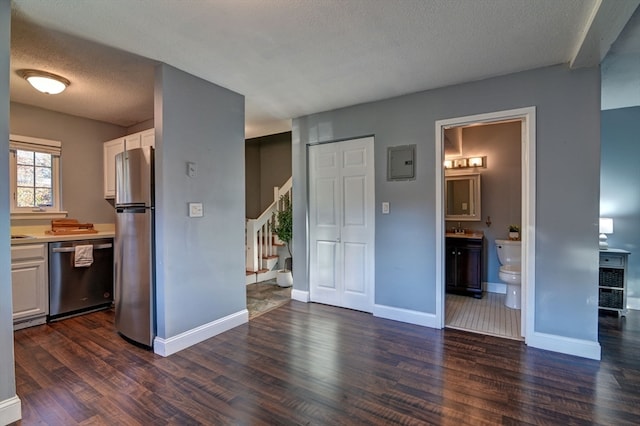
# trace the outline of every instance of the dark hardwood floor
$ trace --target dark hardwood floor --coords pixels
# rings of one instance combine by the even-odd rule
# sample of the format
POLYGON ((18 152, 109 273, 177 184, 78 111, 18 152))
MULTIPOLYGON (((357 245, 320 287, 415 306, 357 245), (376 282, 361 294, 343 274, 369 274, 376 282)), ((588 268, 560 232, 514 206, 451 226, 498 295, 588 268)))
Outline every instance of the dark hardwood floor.
POLYGON ((104 311, 15 332, 17 392, 22 401, 23 420, 17 424, 81 425, 153 425, 174 424, 239 425, 440 424, 454 425, 535 424, 598 424, 609 425, 638 424, 640 417, 640 316, 637 311, 624 318, 601 316, 602 363, 530 348, 520 342, 454 330, 437 330, 381 319, 355 311, 292 301, 246 324, 166 358, 126 343, 113 331, 113 311, 104 311))

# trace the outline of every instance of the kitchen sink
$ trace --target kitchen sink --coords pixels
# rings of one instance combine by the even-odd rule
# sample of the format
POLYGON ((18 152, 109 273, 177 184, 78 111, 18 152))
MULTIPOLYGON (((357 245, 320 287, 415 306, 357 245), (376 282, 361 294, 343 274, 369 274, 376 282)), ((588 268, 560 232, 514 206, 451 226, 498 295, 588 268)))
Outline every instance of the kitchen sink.
POLYGON ((28 235, 20 234, 12 234, 11 237, 11 239, 18 239, 35 238, 33 237, 28 235))

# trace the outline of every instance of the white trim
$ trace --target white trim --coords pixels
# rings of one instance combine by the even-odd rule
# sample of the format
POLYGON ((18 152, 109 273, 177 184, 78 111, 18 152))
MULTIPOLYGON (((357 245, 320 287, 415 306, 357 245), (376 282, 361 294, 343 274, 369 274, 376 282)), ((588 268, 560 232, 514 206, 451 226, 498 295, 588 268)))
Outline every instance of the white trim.
POLYGON ((533 347, 585 358, 597 360, 601 360, 601 345, 596 341, 592 341, 572 338, 537 332, 535 332, 527 338, 527 345, 533 347))
POLYGON ((69 212, 65 211, 55 212, 49 211, 42 212, 27 212, 11 213, 11 219, 14 220, 20 219, 21 220, 46 220, 51 219, 66 218, 69 212))
POLYGON ((594 2, 591 14, 584 24, 584 28, 580 31, 580 37, 569 62, 571 69, 595 66, 599 64, 609 51, 613 43, 618 37, 640 3, 640 0, 628 0, 624 1, 614 0, 599 0, 594 2))
POLYGON ((445 128, 478 123, 488 123, 512 120, 520 120, 522 124, 522 224, 522 299, 521 322, 522 326, 521 333, 527 343, 527 336, 533 334, 535 323, 535 206, 536 190, 535 186, 536 178, 535 150, 536 140, 536 107, 530 107, 522 108, 435 121, 436 192, 435 230, 436 262, 436 312, 435 319, 439 329, 445 326, 444 267, 444 231, 445 227, 443 211, 444 196, 443 191, 443 160, 443 133, 445 128))
POLYGON ((12 423, 21 419, 21 401, 17 395, 7 399, 0 402, 0 424, 6 425, 12 423))
MULTIPOLYGON (((26 144, 34 146, 44 147, 54 150, 52 151, 56 153, 53 155, 60 155, 62 145, 61 141, 38 138, 19 135, 14 134, 10 134, 10 149, 23 149, 18 147, 26 144)), ((28 149, 34 149, 32 148, 25 148, 28 149)))
POLYGON ((294 300, 302 302, 307 303, 310 301, 310 296, 309 291, 304 291, 293 288, 291 292, 291 299, 294 300))
POLYGON ((484 284, 484 288, 485 288, 487 292, 501 294, 506 294, 507 290, 507 286, 505 283, 501 283, 485 282, 484 284))
POLYGON ((61 155, 61 142, 36 138, 15 135, 11 135, 10 139, 9 168, 10 175, 9 179, 10 187, 10 209, 11 219, 45 219, 66 217, 66 212, 62 210, 62 175, 60 153, 61 155), (17 194, 17 150, 19 149, 34 152, 40 152, 52 155, 51 173, 53 198, 51 207, 17 207, 16 192, 17 194))
POLYGON ((378 317, 427 327, 434 328, 441 328, 434 314, 383 305, 374 304, 373 311, 373 316, 378 317))
POLYGON ((627 306, 625 306, 629 309, 635 310, 639 310, 640 308, 640 298, 636 297, 632 297, 630 295, 627 299, 627 306))
POLYGON ((231 329, 248 322, 248 312, 246 308, 242 310, 206 324, 197 327, 166 339, 158 337, 154 338, 154 352, 159 355, 166 357, 231 329))
POLYGON ((522 240, 521 251, 522 261, 521 280, 521 304, 522 308, 521 317, 521 334, 527 343, 527 337, 535 332, 535 267, 536 257, 535 253, 536 223, 536 143, 537 139, 536 132, 536 112, 535 107, 525 108, 526 112, 523 118, 521 127, 522 135, 522 172, 522 219, 521 236, 522 240))

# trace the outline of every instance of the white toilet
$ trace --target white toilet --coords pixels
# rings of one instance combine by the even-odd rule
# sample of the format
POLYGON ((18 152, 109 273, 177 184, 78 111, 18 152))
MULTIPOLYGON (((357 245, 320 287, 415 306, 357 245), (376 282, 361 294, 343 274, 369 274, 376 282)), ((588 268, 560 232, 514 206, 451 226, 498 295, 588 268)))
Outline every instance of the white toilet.
POLYGON ((502 265, 499 270, 499 277, 501 281, 507 284, 507 291, 505 301, 505 306, 512 309, 521 309, 521 242, 509 240, 495 240, 496 247, 499 260, 502 265))

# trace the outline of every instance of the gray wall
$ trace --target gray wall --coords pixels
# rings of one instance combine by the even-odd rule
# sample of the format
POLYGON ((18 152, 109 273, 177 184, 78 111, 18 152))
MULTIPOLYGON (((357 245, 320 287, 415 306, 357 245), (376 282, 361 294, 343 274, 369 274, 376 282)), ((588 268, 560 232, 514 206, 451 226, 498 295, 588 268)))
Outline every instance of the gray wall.
POLYGON ((537 106, 536 258, 535 331, 597 342, 597 281, 598 247, 597 233, 600 142, 599 137, 600 78, 598 67, 571 71, 564 66, 554 66, 400 97, 302 117, 293 121, 294 217, 294 287, 299 290, 308 290, 306 240, 306 153, 308 144, 374 134, 375 138, 376 206, 385 201, 390 202, 391 214, 383 215, 376 209, 376 241, 375 304, 435 314, 436 292, 435 271, 435 204, 435 152, 435 120, 531 106, 537 106), (388 146, 417 144, 416 180, 405 182, 386 182, 386 151, 388 146))
MULTIPOLYGON (((52 111, 18 103, 12 102, 10 112, 10 127, 11 133, 27 136, 62 141, 61 167, 62 177, 62 204, 64 209, 68 211, 68 217, 77 219, 82 222, 99 223, 113 223, 115 219, 114 207, 103 197, 103 142, 127 134, 127 129, 115 125, 52 111)), ((14 225, 28 225, 37 223, 31 220, 12 221, 14 225)), ((47 219, 45 225, 51 222, 47 219)))
POLYGON ((600 216, 613 218, 614 224, 614 233, 608 236, 609 247, 630 250, 628 269, 628 280, 629 296, 640 299, 640 168, 637 163, 640 158, 640 106, 620 109, 602 111, 601 135, 602 141, 600 211, 600 216))
POLYGON ((273 188, 282 186, 291 176, 291 131, 250 139, 246 140, 246 166, 247 174, 246 178, 247 214, 247 218, 257 218, 273 201, 273 188))
POLYGON ((165 339, 245 309, 244 190, 244 97, 166 65, 160 65, 156 70, 155 98, 156 160, 156 226, 157 326, 158 336, 165 339), (203 202, 204 218, 188 218, 187 213, 187 202, 203 202), (198 175, 190 179, 186 173, 186 162, 196 162, 198 175))
POLYGON ((0 181, 0 403, 8 399, 16 396, 15 375, 13 348, 12 297, 11 284, 10 246, 9 185, 8 178, 9 174, 8 142, 9 134, 9 78, 11 5, 9 0, 0 0, 0 173, 3 177, 0 181))
POLYGON ((261 167, 260 158, 260 143, 250 143, 248 139, 245 148, 245 200, 246 204, 245 209, 245 218, 255 219, 262 213, 260 196, 261 192, 260 183, 260 171, 261 167))
MULTIPOLYGON (((479 168, 478 171, 481 175, 481 197, 482 221, 461 222, 462 227, 483 232, 485 236, 484 245, 484 258, 483 281, 493 283, 500 283, 498 272, 500 265, 495 247, 495 239, 508 239, 508 225, 513 224, 521 225, 521 206, 522 202, 521 189, 521 146, 522 142, 520 121, 469 127, 462 129, 461 148, 461 156, 465 157, 482 156, 487 156, 486 168, 479 168), (491 226, 486 226, 487 217, 491 217, 491 226)), ((448 229, 457 225, 457 221, 445 222, 448 229)), ((472 168, 468 173, 475 173, 472 168)))

